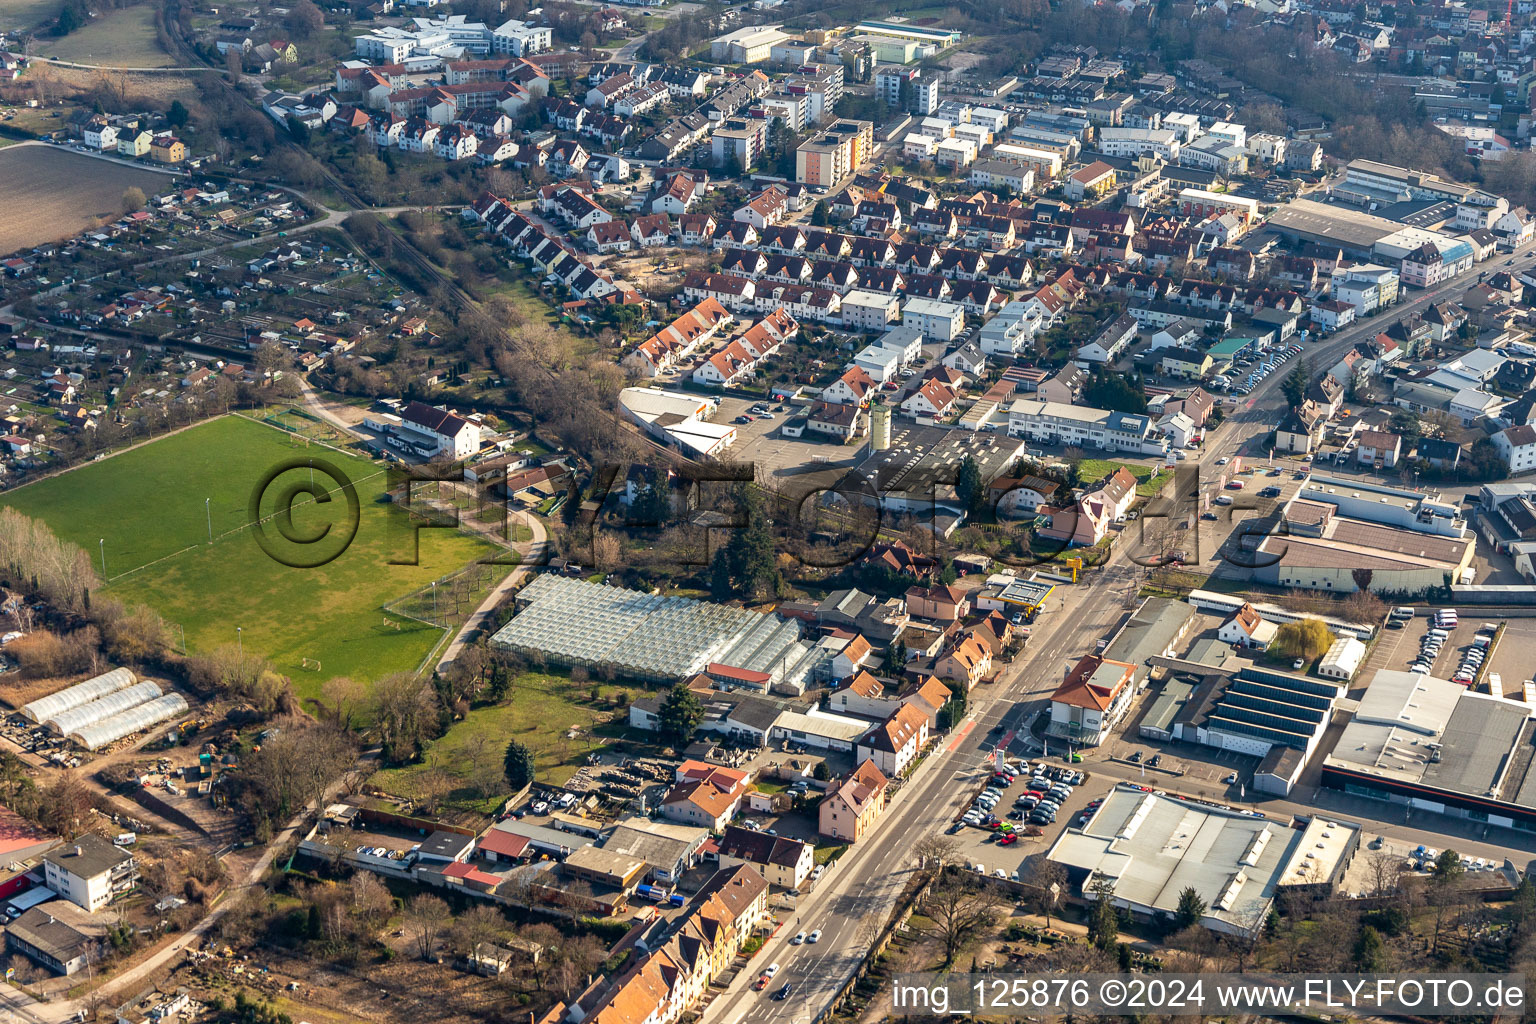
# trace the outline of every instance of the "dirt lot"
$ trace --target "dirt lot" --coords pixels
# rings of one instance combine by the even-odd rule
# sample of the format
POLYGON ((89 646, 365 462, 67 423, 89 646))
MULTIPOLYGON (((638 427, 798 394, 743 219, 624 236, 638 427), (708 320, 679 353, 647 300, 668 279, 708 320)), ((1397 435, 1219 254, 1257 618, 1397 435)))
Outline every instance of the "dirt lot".
POLYGON ((433 1020, 436 1024, 465 1024, 487 1020, 516 993, 519 983, 528 982, 526 964, 515 964, 500 980, 473 976, 444 965, 424 963, 414 957, 404 938, 390 938, 400 954, 386 964, 365 963, 353 968, 315 962, 305 958, 291 958, 270 950, 259 950, 247 960, 200 956, 199 962, 184 961, 160 987, 168 991, 184 985, 203 1001, 221 995, 227 1002, 241 989, 269 1000, 294 1019, 328 1024, 363 1020, 384 1022, 433 1020))
POLYGON ((131 185, 141 188, 147 195, 165 188, 173 179, 164 174, 139 169, 43 145, 19 145, 0 150, 0 206, 9 212, 0 222, 0 254, 71 236, 122 213, 122 195, 131 185))
POLYGON ((604 258, 603 267, 643 291, 652 294, 678 289, 689 272, 705 268, 710 256, 708 252, 677 249, 639 249, 626 253, 617 254, 604 258), (663 260, 666 264, 665 270, 660 265, 663 260))

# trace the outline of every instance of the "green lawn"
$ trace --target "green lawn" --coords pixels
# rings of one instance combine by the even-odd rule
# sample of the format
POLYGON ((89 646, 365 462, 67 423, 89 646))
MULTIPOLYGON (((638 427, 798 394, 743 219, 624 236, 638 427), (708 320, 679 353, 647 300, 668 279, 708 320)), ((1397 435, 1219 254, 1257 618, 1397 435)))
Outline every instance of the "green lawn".
POLYGON ((1167 471, 1157 470, 1149 466, 1102 459, 1083 459, 1078 464, 1081 481, 1086 485, 1096 482, 1122 468, 1127 469, 1138 481, 1137 494, 1144 497, 1157 493, 1171 474, 1167 471))
POLYGON ((153 5, 145 5, 105 11, 84 27, 60 39, 48 41, 42 52, 61 60, 92 65, 137 68, 171 67, 175 63, 159 44, 155 26, 153 5))
MULTIPOLYGON (((314 695, 324 680, 340 674, 371 680, 393 671, 413 669, 442 636, 440 629, 397 619, 389 626, 380 606, 467 564, 490 550, 484 542, 446 529, 421 530, 419 565, 392 565, 389 557, 412 552, 403 512, 382 501, 384 469, 364 459, 303 443, 274 428, 236 416, 220 418, 122 454, 1 495, 0 502, 46 521, 59 535, 82 546, 100 568, 103 538, 109 580, 104 593, 128 603, 145 602, 183 629, 191 652, 237 641, 271 659, 279 670, 291 676, 300 696, 314 695), (257 544, 246 506, 263 474, 287 459, 329 462, 354 483, 361 506, 356 539, 336 560, 316 568, 292 568, 273 559, 257 544), (322 662, 319 672, 302 666, 306 657, 322 662)), ((322 505, 300 494, 294 503, 292 535, 312 535, 329 525, 333 533, 313 546, 287 545, 274 522, 266 528, 275 550, 288 558, 327 548, 344 531, 344 500, 338 497, 322 505)), ((273 514, 273 494, 309 481, 306 467, 280 475, 261 508, 263 517, 273 514)), ((316 470, 315 484, 325 487, 325 473, 316 470)))
POLYGON ((607 684, 600 685, 600 700, 594 704, 590 698, 591 683, 577 683, 557 675, 530 672, 518 678, 505 704, 474 708, 441 739, 436 741, 422 763, 378 771, 369 783, 386 792, 409 797, 418 793, 423 775, 437 766, 454 776, 458 785, 447 797, 449 804, 489 813, 505 794, 505 784, 498 782, 495 795, 485 798, 466 784, 473 770, 472 750, 483 740, 493 762, 499 766, 509 739, 518 739, 534 753, 537 781, 557 785, 568 780, 588 754, 607 751, 624 730, 628 705, 614 705, 610 699, 621 693, 633 698, 639 692, 607 684))

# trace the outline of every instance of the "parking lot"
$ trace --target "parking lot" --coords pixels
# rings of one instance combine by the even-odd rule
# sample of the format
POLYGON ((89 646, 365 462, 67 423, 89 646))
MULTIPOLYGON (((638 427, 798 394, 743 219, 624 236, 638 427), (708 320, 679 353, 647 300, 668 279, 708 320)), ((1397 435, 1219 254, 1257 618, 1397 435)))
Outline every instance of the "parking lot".
MULTIPOLYGON (((1025 821, 1008 817, 1015 810, 1014 802, 1031 788, 1029 775, 1017 778, 1003 790, 992 812, 1003 823, 1014 827, 1017 841, 1004 843, 999 834, 985 827, 962 824, 951 833, 958 844, 961 859, 970 866, 981 865, 989 875, 1000 871, 1008 877, 1015 877, 1023 862, 1030 856, 1044 851, 1061 831, 1074 825, 1091 802, 1102 799, 1114 783, 1114 779, 1086 777, 1062 803, 1054 823, 1031 828, 1025 821)), ((966 780, 963 785, 976 787, 979 794, 981 784, 966 780)))
POLYGON ((723 395, 714 422, 733 424, 737 431, 737 440, 725 457, 730 459, 753 463, 760 480, 770 476, 790 476, 807 468, 814 470, 826 467, 851 466, 859 449, 856 443, 843 445, 832 439, 823 440, 811 433, 800 439, 784 437, 781 429, 785 422, 804 412, 809 406, 808 402, 769 402, 771 420, 748 411, 761 400, 723 395), (741 416, 753 416, 751 422, 741 423, 734 422, 741 416))
MULTIPOLYGON (((1240 397, 1246 396, 1268 376, 1282 371, 1287 363, 1301 353, 1301 344, 1292 342, 1256 358, 1242 360, 1236 364, 1227 379, 1232 383, 1232 393, 1240 397)), ((1222 378, 1218 377, 1216 383, 1221 384, 1222 378)))
MULTIPOLYGON (((1443 628, 1438 648, 1426 647, 1427 639, 1435 628, 1432 614, 1419 614, 1408 620, 1402 628, 1386 629, 1370 666, 1372 671, 1385 668, 1400 671, 1410 671, 1414 665, 1427 666, 1428 674, 1441 678, 1452 679, 1465 668, 1476 669, 1474 652, 1480 649, 1476 641, 1479 635, 1489 637, 1493 631, 1481 629, 1487 620, 1477 615, 1473 608, 1459 615, 1456 626, 1443 628)), ((1370 678, 1364 671, 1357 675, 1358 681, 1370 678)), ((1506 691, 1511 684, 1505 679, 1501 685, 1506 691)))
MULTIPOLYGON (((1488 665, 1488 675, 1497 674, 1501 677, 1504 695, 1522 700, 1524 683, 1532 679, 1533 675, 1531 652, 1536 650, 1536 619, 1511 619, 1506 621, 1504 631, 1488 665)), ((1466 620, 1462 620, 1465 629, 1466 620)))

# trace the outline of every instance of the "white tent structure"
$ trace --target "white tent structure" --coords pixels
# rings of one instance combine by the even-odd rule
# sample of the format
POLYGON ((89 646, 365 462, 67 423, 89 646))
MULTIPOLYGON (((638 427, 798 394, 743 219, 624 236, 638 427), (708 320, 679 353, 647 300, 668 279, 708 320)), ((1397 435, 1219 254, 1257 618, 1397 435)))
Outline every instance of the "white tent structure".
POLYGON ((189 706, 186 700, 178 693, 171 693, 141 704, 115 715, 83 727, 70 734, 67 738, 93 752, 119 739, 147 729, 165 720, 185 712, 189 706))
POLYGON ((45 721, 46 726, 60 735, 68 735, 83 727, 108 718, 159 697, 164 693, 158 684, 151 682, 143 682, 53 716, 45 721))
POLYGON ((21 710, 22 714, 33 722, 41 723, 59 714, 134 685, 136 677, 132 671, 126 668, 117 668, 24 705, 21 710))

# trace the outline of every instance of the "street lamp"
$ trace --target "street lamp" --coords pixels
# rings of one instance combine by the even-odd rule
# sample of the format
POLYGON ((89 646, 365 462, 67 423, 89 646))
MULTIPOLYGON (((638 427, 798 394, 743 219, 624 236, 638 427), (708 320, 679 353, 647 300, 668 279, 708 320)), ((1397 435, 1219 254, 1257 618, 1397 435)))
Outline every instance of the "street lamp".
POLYGON ((210 545, 213 541, 213 537, 211 529, 211 497, 205 499, 205 513, 207 517, 208 539, 210 545))
POLYGON ((243 658, 243 626, 237 625, 237 639, 238 651, 243 658))
POLYGON ((104 545, 104 538, 100 538, 99 541, 103 580, 106 581, 107 577, 107 569, 105 560, 104 545))

